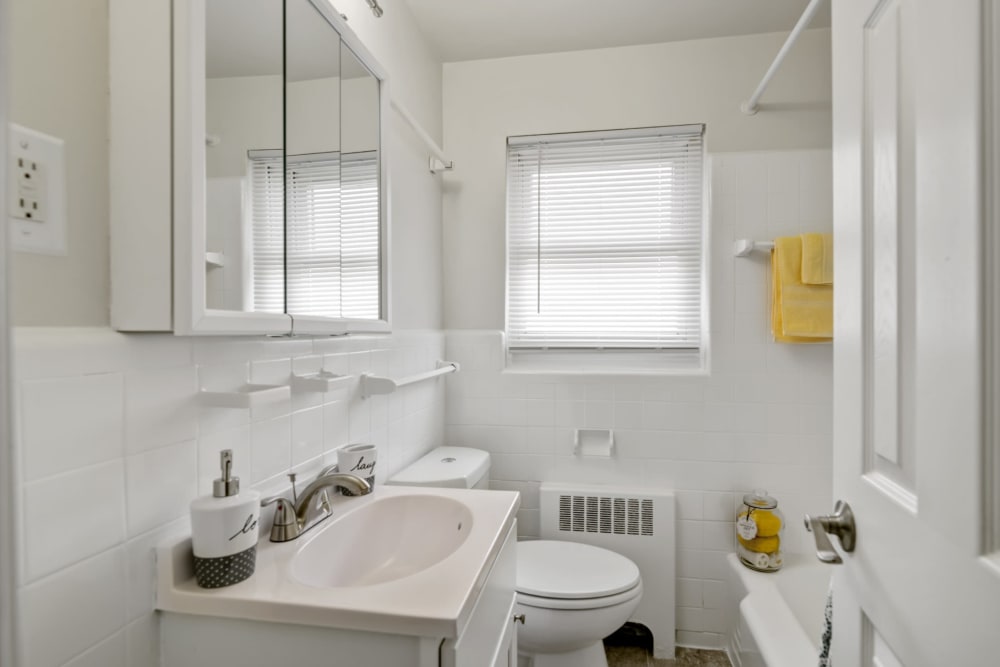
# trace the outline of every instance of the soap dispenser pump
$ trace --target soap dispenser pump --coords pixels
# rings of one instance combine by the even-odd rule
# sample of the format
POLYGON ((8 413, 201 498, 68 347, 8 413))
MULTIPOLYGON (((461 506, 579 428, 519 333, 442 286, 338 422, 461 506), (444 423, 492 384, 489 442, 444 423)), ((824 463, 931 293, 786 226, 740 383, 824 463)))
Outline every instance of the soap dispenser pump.
POLYGON ((213 494, 195 499, 191 504, 192 547, 194 558, 194 567, 197 584, 204 588, 217 588, 235 584, 248 578, 254 573, 255 567, 260 506, 259 502, 260 494, 251 490, 240 493, 239 478, 232 475, 233 465, 233 452, 227 449, 220 452, 221 477, 213 481, 213 494))

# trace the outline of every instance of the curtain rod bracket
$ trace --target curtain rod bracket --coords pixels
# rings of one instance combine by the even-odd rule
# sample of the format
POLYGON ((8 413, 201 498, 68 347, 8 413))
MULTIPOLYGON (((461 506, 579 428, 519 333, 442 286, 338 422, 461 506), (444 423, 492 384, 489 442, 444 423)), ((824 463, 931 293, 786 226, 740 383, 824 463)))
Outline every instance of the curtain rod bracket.
POLYGON ((429 170, 431 174, 437 174, 446 171, 451 171, 454 167, 454 161, 444 161, 436 157, 432 156, 428 158, 429 170))

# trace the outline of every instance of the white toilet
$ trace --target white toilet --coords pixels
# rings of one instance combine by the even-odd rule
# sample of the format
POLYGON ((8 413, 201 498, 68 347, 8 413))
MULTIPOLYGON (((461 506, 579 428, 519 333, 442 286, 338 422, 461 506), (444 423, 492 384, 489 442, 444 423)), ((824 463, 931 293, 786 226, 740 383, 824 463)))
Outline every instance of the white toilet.
MULTIPOLYGON (((642 583, 638 567, 628 558, 606 549, 573 542, 539 540, 519 542, 517 556, 517 614, 524 614, 525 621, 518 631, 518 648, 521 655, 530 658, 534 667, 607 667, 602 639, 616 630, 628 620, 639 604, 642 594, 642 583)), ((440 447, 430 452, 389 480, 388 484, 446 487, 487 488, 490 460, 488 452, 464 447, 440 447)))

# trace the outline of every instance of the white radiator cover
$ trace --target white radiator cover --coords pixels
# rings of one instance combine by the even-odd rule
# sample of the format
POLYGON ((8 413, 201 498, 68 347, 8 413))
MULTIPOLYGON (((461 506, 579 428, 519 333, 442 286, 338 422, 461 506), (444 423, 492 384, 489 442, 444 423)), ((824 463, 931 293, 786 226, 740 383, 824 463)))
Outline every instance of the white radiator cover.
POLYGON ((639 567, 644 590, 641 602, 630 620, 646 626, 653 634, 655 658, 674 658, 675 644, 675 591, 676 535, 674 495, 671 491, 604 486, 551 483, 541 484, 540 498, 541 520, 540 538, 577 542, 607 548, 631 559, 639 567))

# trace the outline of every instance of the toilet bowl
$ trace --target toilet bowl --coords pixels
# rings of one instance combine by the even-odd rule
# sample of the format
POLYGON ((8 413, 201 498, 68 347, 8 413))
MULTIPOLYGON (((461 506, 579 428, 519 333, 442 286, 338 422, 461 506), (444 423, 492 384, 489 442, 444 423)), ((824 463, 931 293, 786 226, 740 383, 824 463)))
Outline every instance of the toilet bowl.
MULTIPOLYGON (((642 582, 638 567, 630 559, 604 548, 573 542, 546 540, 518 541, 516 591, 516 614, 524 616, 524 622, 518 631, 518 653, 530 660, 533 667, 607 667, 602 640, 624 624, 634 612, 642 597, 642 582)), ((489 470, 489 452, 463 447, 439 447, 391 478, 387 483, 405 485, 477 488, 486 488, 489 470)))
POLYGON ((638 568, 632 561, 614 552, 598 547, 571 542, 539 540, 518 542, 516 613, 524 615, 525 619, 518 635, 518 646, 521 653, 533 658, 534 667, 607 667, 602 640, 623 625, 635 610, 642 596, 642 584, 638 568))

